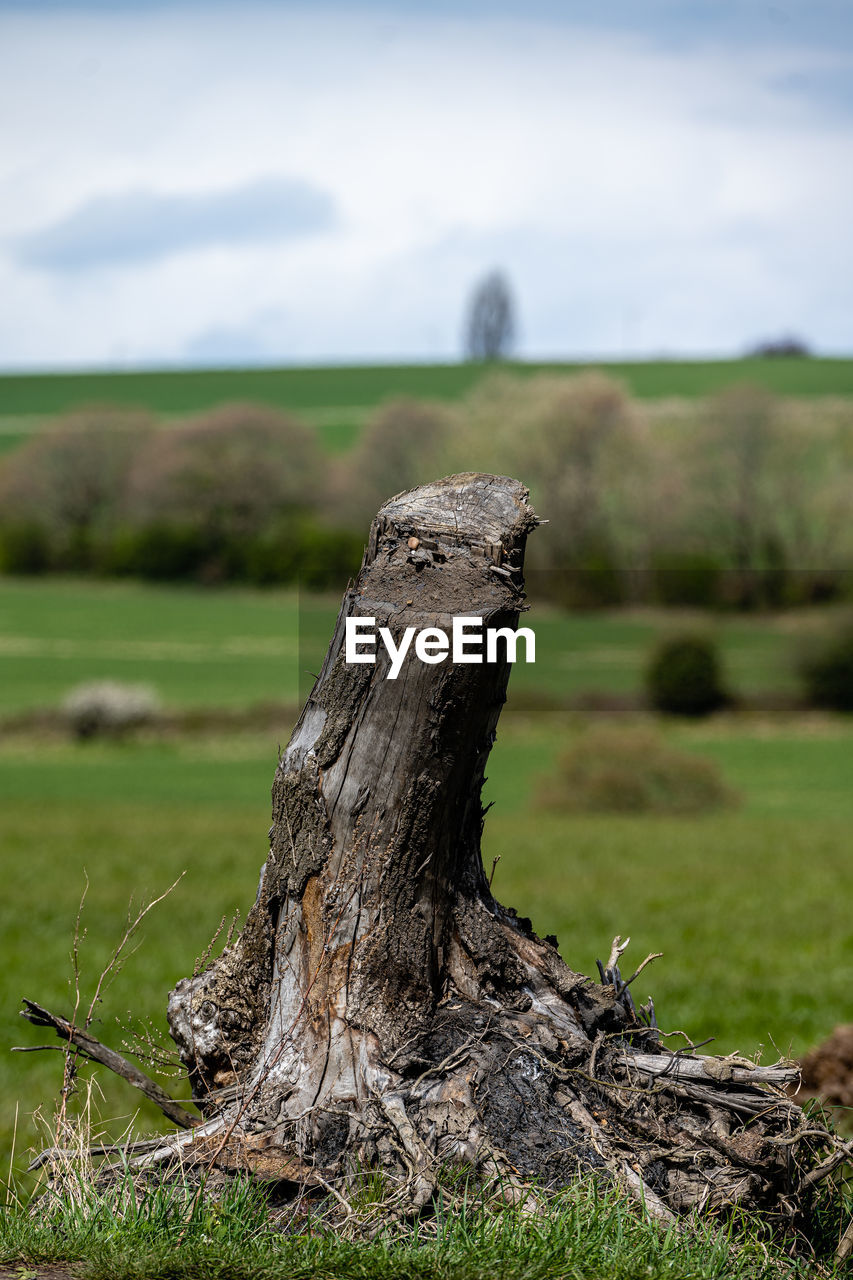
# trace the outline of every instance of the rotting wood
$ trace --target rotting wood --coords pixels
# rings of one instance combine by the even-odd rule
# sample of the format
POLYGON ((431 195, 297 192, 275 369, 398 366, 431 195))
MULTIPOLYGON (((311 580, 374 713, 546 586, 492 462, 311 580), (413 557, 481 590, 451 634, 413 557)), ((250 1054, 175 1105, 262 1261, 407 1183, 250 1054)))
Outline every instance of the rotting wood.
POLYGON ((333 1189, 348 1214, 347 1181, 356 1167, 383 1170, 392 1182, 394 1213, 416 1212, 429 1201, 443 1166, 459 1162, 486 1184, 504 1174, 508 1185, 564 1186, 584 1170, 615 1178, 661 1222, 692 1211, 760 1208, 781 1230, 805 1222, 818 1171, 846 1158, 836 1141, 786 1097, 792 1066, 761 1067, 739 1058, 698 1057, 664 1048, 652 1001, 637 1011, 628 987, 652 955, 624 982, 617 965, 627 943, 616 937, 599 984, 566 966, 555 944, 494 898, 481 861, 482 783, 510 673, 509 663, 428 665, 408 658, 397 680, 387 680, 388 655, 379 648, 375 665, 347 665, 343 646, 346 619, 371 617, 398 637, 403 626, 449 628, 454 616, 479 617, 489 626, 515 628, 524 607, 522 569, 527 535, 538 523, 520 482, 471 473, 445 479, 397 496, 384 505, 371 527, 361 571, 344 596, 329 651, 275 774, 269 855, 243 933, 204 972, 178 983, 169 1000, 168 1020, 205 1122, 134 1158, 135 1167, 195 1161, 227 1167, 238 1150, 241 1168, 312 1169, 316 1186, 333 1189))

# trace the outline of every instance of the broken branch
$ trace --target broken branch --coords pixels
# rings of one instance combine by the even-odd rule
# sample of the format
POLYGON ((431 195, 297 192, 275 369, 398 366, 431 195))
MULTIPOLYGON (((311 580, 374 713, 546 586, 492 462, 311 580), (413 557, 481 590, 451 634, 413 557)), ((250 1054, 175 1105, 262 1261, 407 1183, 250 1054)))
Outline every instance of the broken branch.
POLYGON ((187 1111, 164 1091, 161 1086, 120 1054, 102 1044, 88 1032, 76 1027, 67 1018, 53 1014, 33 1001, 23 997, 24 1009, 20 1011, 20 1015, 36 1026, 52 1028, 58 1036, 74 1046, 84 1056, 105 1066, 139 1090, 171 1120, 182 1128, 193 1128, 200 1120, 187 1111))

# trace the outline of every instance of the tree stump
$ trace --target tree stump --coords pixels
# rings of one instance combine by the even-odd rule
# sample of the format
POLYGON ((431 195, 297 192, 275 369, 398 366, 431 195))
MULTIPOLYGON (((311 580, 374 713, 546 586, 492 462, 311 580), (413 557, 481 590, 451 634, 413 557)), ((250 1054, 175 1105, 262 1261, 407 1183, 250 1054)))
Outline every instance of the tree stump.
POLYGON ((203 974, 179 982, 169 1000, 168 1023, 190 1077, 202 1122, 137 1157, 140 1164, 193 1157, 270 1178, 340 1190, 354 1166, 381 1169, 398 1188, 397 1203, 413 1212, 428 1202, 443 1165, 462 1163, 485 1183, 498 1178, 505 1194, 523 1184, 564 1187, 582 1171, 597 1170, 642 1200, 648 1212, 664 1221, 694 1209, 761 1208, 780 1224, 796 1220, 821 1174, 805 1172, 833 1142, 784 1093, 797 1071, 787 1063, 765 1068, 738 1056, 720 1059, 667 1048, 650 1008, 637 1012, 619 969, 619 938, 597 983, 567 967, 556 946, 493 897, 481 862, 482 783, 511 669, 501 647, 494 663, 424 662, 409 654, 395 680, 381 646, 374 665, 345 662, 346 619, 373 618, 398 638, 406 627, 451 629, 453 616, 477 617, 490 627, 516 628, 524 603, 522 571, 526 536, 538 524, 524 487, 513 479, 468 473, 423 486, 387 501, 372 524, 361 570, 345 594, 326 659, 275 774, 270 850, 243 933, 203 974))

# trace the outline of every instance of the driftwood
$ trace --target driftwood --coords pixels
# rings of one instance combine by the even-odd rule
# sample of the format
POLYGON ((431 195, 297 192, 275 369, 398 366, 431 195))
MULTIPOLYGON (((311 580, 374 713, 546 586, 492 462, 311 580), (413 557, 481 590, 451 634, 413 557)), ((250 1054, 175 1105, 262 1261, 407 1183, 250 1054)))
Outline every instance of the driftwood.
POLYGON ((802 1221, 814 1184, 835 1169, 836 1145, 785 1093, 797 1074, 788 1063, 766 1068, 740 1058, 713 1058, 667 1048, 651 1003, 637 1011, 617 965, 626 944, 616 938, 598 984, 566 965, 555 944, 493 898, 481 861, 481 787, 511 669, 505 658, 481 665, 406 659, 394 680, 381 646, 374 665, 345 662, 346 619, 373 618, 398 638, 405 627, 451 629, 453 616, 481 617, 489 627, 516 628, 524 606, 522 567, 527 534, 538 524, 522 484, 506 478, 466 474, 421 487, 386 502, 373 523, 359 576, 346 592, 326 659, 275 774, 269 855, 243 933, 203 974, 179 982, 169 1001, 168 1020, 204 1122, 133 1156, 138 1167, 178 1160, 255 1170, 260 1176, 321 1187, 346 1204, 346 1184, 356 1165, 385 1171, 401 1212, 414 1212, 429 1202, 444 1164, 462 1163, 486 1184, 564 1186, 584 1170, 615 1178, 663 1222, 693 1210, 762 1209, 781 1225, 802 1221))

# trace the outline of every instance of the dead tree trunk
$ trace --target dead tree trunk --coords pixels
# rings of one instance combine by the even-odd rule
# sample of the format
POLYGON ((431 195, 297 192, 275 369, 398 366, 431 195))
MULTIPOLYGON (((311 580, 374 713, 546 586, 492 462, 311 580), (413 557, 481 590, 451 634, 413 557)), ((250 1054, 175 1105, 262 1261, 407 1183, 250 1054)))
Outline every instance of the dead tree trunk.
POLYGON ((509 677, 509 663, 426 663, 409 654, 396 680, 380 647, 375 666, 345 662, 345 619, 371 617, 398 637, 405 627, 451 629, 453 616, 481 617, 489 627, 516 627, 523 606, 522 565, 526 537, 537 521, 520 483, 471 473, 424 486, 386 502, 373 523, 361 571, 345 596, 327 657, 274 777, 271 849, 241 938, 200 976, 179 982, 169 1001, 169 1021, 205 1122, 160 1148, 157 1158, 191 1150, 285 1179, 331 1183, 358 1159, 403 1179, 410 1209, 429 1199, 440 1164, 459 1160, 484 1175, 564 1185, 581 1170, 598 1169, 616 1177, 658 1216, 732 1203, 792 1214, 797 1201, 795 1149, 813 1133, 782 1089, 796 1073, 787 1067, 761 1068, 746 1060, 705 1058, 665 1048, 650 1011, 638 1016, 620 974, 618 939, 598 985, 566 967, 555 946, 492 897, 481 861, 481 787, 509 677))

